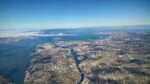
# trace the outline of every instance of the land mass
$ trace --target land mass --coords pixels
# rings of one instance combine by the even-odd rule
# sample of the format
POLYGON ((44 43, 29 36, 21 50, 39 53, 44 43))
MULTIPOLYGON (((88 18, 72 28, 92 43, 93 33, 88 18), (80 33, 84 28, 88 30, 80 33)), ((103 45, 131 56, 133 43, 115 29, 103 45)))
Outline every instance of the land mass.
POLYGON ((69 49, 67 48, 61 48, 53 47, 52 45, 48 44, 42 44, 44 45, 39 45, 36 52, 36 57, 32 59, 31 63, 29 67, 26 72, 25 83, 26 84, 73 84, 77 83, 80 78, 80 75, 74 62, 73 57, 72 57, 69 49))
POLYGON ((150 34, 145 32, 100 32, 96 34, 105 34, 109 35, 109 37, 105 39, 101 39, 88 41, 76 41, 70 42, 60 41, 55 43, 55 46, 51 46, 54 44, 46 44, 40 45, 37 47, 36 56, 32 60, 26 72, 25 80, 25 84, 77 84, 81 77, 81 74, 84 75, 84 79, 79 83, 82 84, 131 84, 149 84, 150 82, 150 49, 150 34), (73 49, 77 54, 77 58, 80 70, 80 72, 78 68, 75 64, 75 62, 71 54, 70 49, 73 49))
POLYGON ((1 75, 0 76, 0 84, 12 84, 12 81, 9 79, 1 75))

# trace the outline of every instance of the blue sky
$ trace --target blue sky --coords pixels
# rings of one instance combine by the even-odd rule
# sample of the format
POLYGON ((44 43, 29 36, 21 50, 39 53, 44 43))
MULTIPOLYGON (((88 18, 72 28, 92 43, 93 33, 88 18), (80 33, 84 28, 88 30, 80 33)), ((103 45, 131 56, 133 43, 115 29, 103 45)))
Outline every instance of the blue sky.
POLYGON ((32 29, 41 28, 74 28, 79 27, 108 26, 132 25, 150 25, 150 0, 0 0, 0 29, 2 30, 7 29, 11 30, 12 29, 29 29, 34 28, 32 29))

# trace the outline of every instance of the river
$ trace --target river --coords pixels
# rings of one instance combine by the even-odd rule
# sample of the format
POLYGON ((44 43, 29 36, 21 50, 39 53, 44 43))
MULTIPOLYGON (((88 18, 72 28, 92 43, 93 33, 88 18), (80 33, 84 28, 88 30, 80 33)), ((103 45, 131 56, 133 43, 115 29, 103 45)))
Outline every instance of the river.
POLYGON ((75 63, 77 68, 80 73, 80 79, 77 83, 77 84, 81 84, 81 83, 84 79, 84 75, 81 70, 79 66, 80 62, 81 61, 76 58, 78 58, 78 54, 73 50, 73 48, 70 49, 72 55, 74 58, 75 63))

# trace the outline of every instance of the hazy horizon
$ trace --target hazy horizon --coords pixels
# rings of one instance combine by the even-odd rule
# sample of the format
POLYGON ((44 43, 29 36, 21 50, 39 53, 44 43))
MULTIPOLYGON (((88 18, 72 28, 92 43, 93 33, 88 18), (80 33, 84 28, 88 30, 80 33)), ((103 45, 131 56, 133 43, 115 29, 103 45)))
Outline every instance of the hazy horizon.
MULTIPOLYGON (((84 29, 89 29, 96 30, 94 29, 105 30, 119 30, 124 31, 122 30, 127 30, 134 31, 132 30, 138 31, 142 31, 140 30, 145 31, 145 29, 148 33, 150 30, 150 25, 127 25, 125 26, 106 26, 92 27, 85 27, 71 28, 32 28, 28 29, 30 28, 20 29, 5 29, 0 31, 0 38, 8 37, 12 37, 25 36, 56 36, 54 35, 49 35, 51 34, 47 35, 48 34, 44 35, 39 34, 38 35, 39 31, 50 30, 48 29, 54 30, 52 29, 56 30, 54 29, 59 30, 60 30, 64 29, 62 30, 69 29, 79 29, 77 30, 84 29)), ((60 31, 58 34, 61 33, 60 31)), ((57 37, 57 34, 56 35, 57 37)))

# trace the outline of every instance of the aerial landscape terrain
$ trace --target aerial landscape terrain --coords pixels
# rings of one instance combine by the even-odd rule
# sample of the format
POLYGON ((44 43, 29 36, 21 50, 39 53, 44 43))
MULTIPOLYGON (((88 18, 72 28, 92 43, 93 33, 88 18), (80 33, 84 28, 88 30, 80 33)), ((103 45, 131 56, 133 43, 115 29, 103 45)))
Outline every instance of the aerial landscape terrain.
POLYGON ((4 47, 8 47, 14 49, 16 48, 20 50, 12 50, 9 52, 16 57, 21 53, 23 53, 26 55, 30 55, 23 58, 16 58, 13 63, 11 56, 9 59, 11 64, 6 61, 2 61, 6 58, 4 57, 2 58, 1 65, 4 68, 0 68, 0 70, 5 74, 0 76, 0 80, 8 84, 12 84, 12 82, 16 83, 16 84, 20 83, 24 81, 24 84, 83 84, 130 84, 149 84, 150 82, 150 43, 150 32, 149 28, 150 26, 146 26, 146 28, 141 30, 137 29, 131 30, 133 29, 107 29, 103 30, 96 28, 91 29, 87 28, 81 29, 57 29, 39 30, 36 34, 29 36, 14 37, 0 38, 0 45, 2 49, 1 50, 2 55, 9 56, 4 51, 9 49, 4 47), (7 63, 7 67, 8 66, 12 65, 15 67, 5 69, 7 63), (21 76, 19 78, 14 75, 21 76))
POLYGON ((150 84, 150 0, 0 0, 0 84, 150 84))

